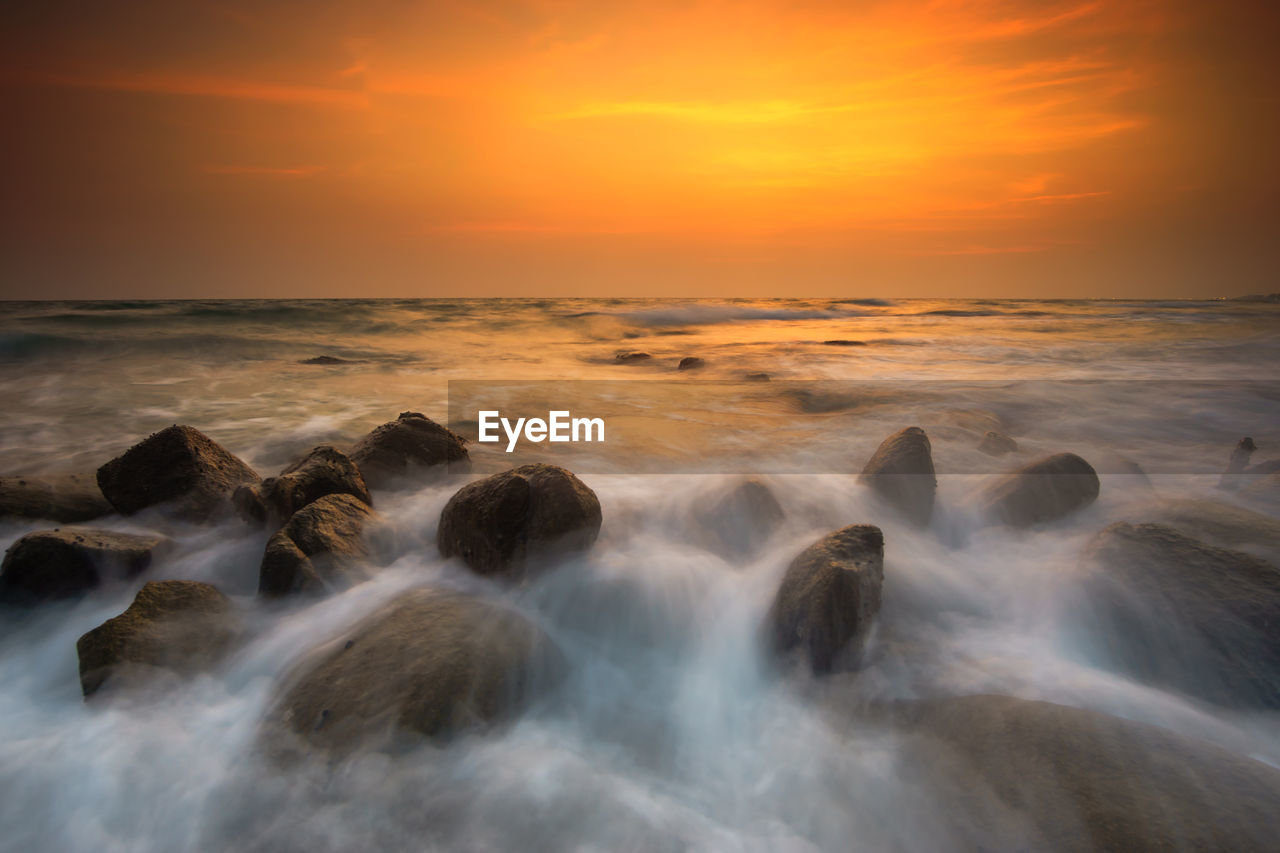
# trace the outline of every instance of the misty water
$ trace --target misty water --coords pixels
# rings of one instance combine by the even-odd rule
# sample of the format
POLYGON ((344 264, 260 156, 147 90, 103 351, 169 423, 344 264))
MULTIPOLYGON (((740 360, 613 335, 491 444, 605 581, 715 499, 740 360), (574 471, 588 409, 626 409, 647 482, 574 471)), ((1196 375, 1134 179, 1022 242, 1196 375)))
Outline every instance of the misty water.
MULTIPOLYGON (((1280 768, 1280 717, 1274 711, 1227 709, 1126 677, 1098 656, 1077 597, 1082 550, 1111 522, 1138 519, 1163 498, 1238 501, 1217 486, 1235 441, 1252 435, 1260 458, 1280 456, 1280 305, 1252 302, 866 300, 706 301, 584 300, 9 303, 0 310, 0 474, 90 471, 152 432, 177 422, 198 427, 267 477, 318 444, 346 445, 407 409, 460 427, 448 383, 471 379, 468 394, 514 382, 582 380, 623 407, 656 394, 664 415, 624 431, 627 447, 533 447, 508 457, 498 445, 470 444, 476 477, 542 457, 574 470, 598 495, 605 520, 594 548, 517 587, 478 577, 434 545, 440 510, 466 477, 373 496, 381 517, 374 578, 323 600, 269 605, 256 599, 259 560, 269 533, 231 520, 212 527, 179 524, 155 514, 105 518, 93 526, 169 534, 178 545, 140 577, 71 602, 3 613, 0 641, 0 845, 5 850, 351 850, 355 849, 968 850, 975 844, 918 773, 908 772, 896 735, 877 726, 833 726, 816 701, 810 675, 776 667, 761 647, 761 625, 788 562, 815 539, 849 523, 879 524, 885 536, 884 603, 865 667, 847 682, 861 703, 986 693, 1037 699, 1153 724, 1280 768), (568 679, 506 726, 407 751, 282 768, 263 757, 259 732, 281 679, 306 655, 406 588, 453 587, 505 602, 544 628, 568 658, 568 679), (233 597, 247 617, 250 637, 215 672, 98 702, 83 702, 77 673, 76 638, 124 610, 144 581, 164 578, 206 580, 233 597), (1096 503, 1042 529, 1021 531, 981 524, 970 498, 991 476, 1052 452, 1084 455, 1102 475, 1096 503), (939 475, 937 510, 927 530, 915 529, 856 483, 856 473, 885 435, 913 423, 929 431, 939 475), (729 559, 708 546, 697 512, 753 472, 764 473, 787 518, 753 554, 729 559), (680 385, 716 387, 761 371, 771 376, 748 394, 680 393, 680 385), (990 428, 1014 435, 1021 451, 996 460, 975 449, 990 428), (618 364, 618 351, 649 352, 643 363, 618 364), (706 360, 697 373, 675 369, 685 355, 706 360)), ((0 520, 2 545, 50 523, 0 520)))

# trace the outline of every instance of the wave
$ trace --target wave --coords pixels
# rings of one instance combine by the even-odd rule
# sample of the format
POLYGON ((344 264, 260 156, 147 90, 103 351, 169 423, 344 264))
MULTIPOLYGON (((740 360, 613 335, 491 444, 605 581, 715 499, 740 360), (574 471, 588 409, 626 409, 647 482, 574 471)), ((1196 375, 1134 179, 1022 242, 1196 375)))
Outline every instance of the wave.
POLYGON ((770 321, 832 320, 869 316, 867 312, 846 309, 828 308, 821 309, 745 306, 722 304, 690 304, 684 305, 647 309, 622 313, 620 317, 634 324, 653 327, 695 325, 711 325, 731 323, 770 321))

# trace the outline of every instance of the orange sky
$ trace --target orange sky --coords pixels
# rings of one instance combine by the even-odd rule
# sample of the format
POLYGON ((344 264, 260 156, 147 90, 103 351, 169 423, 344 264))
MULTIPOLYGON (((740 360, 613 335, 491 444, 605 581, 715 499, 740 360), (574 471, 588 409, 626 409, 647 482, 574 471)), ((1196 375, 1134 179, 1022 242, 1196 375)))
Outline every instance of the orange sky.
POLYGON ((935 0, 896 2, 401 2, 171 3, 22 3, 6 25, 0 81, 6 102, 3 294, 10 297, 580 295, 1210 296, 1276 290, 1280 125, 1274 4, 1264 2, 935 0))

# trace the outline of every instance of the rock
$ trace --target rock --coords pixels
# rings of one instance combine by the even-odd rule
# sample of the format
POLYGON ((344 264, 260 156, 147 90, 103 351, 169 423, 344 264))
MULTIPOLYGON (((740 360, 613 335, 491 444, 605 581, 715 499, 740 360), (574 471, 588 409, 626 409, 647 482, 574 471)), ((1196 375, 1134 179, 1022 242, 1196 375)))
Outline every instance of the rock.
POLYGON ((169 541, 160 536, 127 534, 95 529, 69 527, 59 529, 34 532, 19 538, 6 552, 0 572, 0 600, 12 603, 28 603, 76 597, 106 582, 132 577, 147 569, 156 553, 162 551, 169 541))
POLYGON ((697 369, 704 367, 706 363, 704 359, 690 356, 681 359, 678 366, 678 370, 683 371, 697 369))
POLYGON ((841 339, 833 339, 831 340, 824 340, 822 345, 831 346, 849 347, 858 346, 866 346, 866 341, 841 339))
POLYGON ((13 517, 70 523, 94 520, 114 511, 103 495, 93 474, 64 474, 39 477, 0 477, 0 517, 13 517))
POLYGON ((239 487, 233 495, 237 510, 246 520, 280 525, 298 510, 319 498, 329 494, 348 494, 369 505, 373 503, 360 471, 351 459, 332 446, 321 446, 312 450, 307 456, 284 469, 279 476, 266 479, 259 484, 249 484, 239 487))
POLYGON ((388 488, 430 472, 456 472, 469 470, 470 462, 465 439, 419 413, 403 412, 396 420, 377 427, 357 443, 350 454, 368 486, 377 489, 388 488))
POLYGON ((768 617, 768 625, 774 651, 785 655, 798 650, 815 673, 822 674, 857 663, 863 643, 880 608, 883 573, 883 537, 879 528, 869 525, 852 525, 833 532, 799 554, 791 563, 780 585, 768 617))
POLYGON ((707 535, 709 547, 717 553, 729 559, 749 556, 763 546, 785 519, 785 513, 768 486, 757 478, 748 478, 711 505, 695 509, 696 521, 707 535))
POLYGON ((769 374, 764 372, 757 372, 753 373, 749 373, 744 376, 746 381, 764 382, 771 381, 771 378, 769 374))
POLYGON ((1014 439, 995 431, 987 431, 978 447, 981 452, 991 456, 999 456, 1009 453, 1018 451, 1018 445, 1014 439))
POLYGON ((936 814, 944 815, 949 849, 996 850, 1155 852, 1173 850, 1233 851, 1272 849, 1275 844, 1275 815, 1280 812, 1280 770, 1213 745, 1154 726, 1092 711, 1002 696, 976 695, 897 704, 882 712, 881 719, 892 726, 901 749, 895 762, 905 777, 929 790, 936 814))
POLYGON ((595 493, 567 470, 553 465, 531 464, 509 470, 466 485, 449 500, 441 515, 437 539, 441 554, 446 558, 458 556, 477 573, 522 576, 531 565, 561 553, 587 549, 596 539, 602 520, 601 508, 595 493))
POLYGON ((167 580, 146 583, 124 612, 80 637, 76 644, 83 695, 87 698, 105 686, 117 687, 138 685, 153 678, 159 669, 186 676, 206 670, 218 662, 232 648, 241 627, 230 600, 212 585, 193 581, 167 580))
POLYGON ((1252 453, 1256 451, 1256 445, 1251 437, 1244 437, 1237 444, 1231 454, 1226 468, 1219 481, 1219 488, 1226 490, 1232 490, 1238 487, 1240 475, 1247 469, 1252 453))
POLYGON ((918 427, 908 427, 886 438, 879 446, 862 470, 858 481, 866 485, 918 525, 926 525, 931 517, 937 485, 929 440, 924 430, 918 427))
POLYGON ((126 516, 153 506, 166 505, 166 510, 175 517, 192 521, 208 520, 231 508, 231 495, 240 484, 259 482, 259 476, 243 462, 199 431, 189 426, 174 425, 154 434, 98 469, 97 480, 103 494, 115 509, 126 516))
POLYGON ((473 596, 447 591, 419 589, 405 592, 355 626, 350 632, 308 657, 289 678, 269 718, 268 740, 282 730, 295 736, 304 750, 309 747, 335 758, 360 750, 395 747, 397 740, 445 739, 452 735, 508 719, 562 675, 565 661, 554 644, 539 628, 514 611, 473 596))
POLYGON ((363 535, 377 517, 371 508, 360 500, 347 494, 329 494, 309 503, 291 517, 284 527, 269 539, 260 568, 259 594, 268 597, 280 597, 296 593, 312 595, 322 594, 335 587, 343 588, 368 578, 365 562, 368 554, 363 535))
POLYGON ((1015 527, 1028 527, 1057 520, 1094 502, 1098 496, 1100 488, 1099 478, 1091 465, 1078 455, 1064 453, 1046 457, 1004 476, 984 489, 979 498, 979 504, 989 520, 1015 527))
POLYGON ((300 364, 309 365, 338 365, 355 363, 349 360, 327 355, 323 355, 306 359, 299 361, 300 364))
POLYGON ((1230 504, 1205 500, 1169 500, 1143 512, 1140 518, 1144 521, 1162 523, 1173 527, 1193 537, 1220 547, 1249 551, 1276 564, 1280 564, 1280 521, 1263 514, 1230 504))
POLYGON ((641 351, 622 351, 615 354, 615 361, 618 363, 635 363, 651 359, 651 354, 641 351))
POLYGON ((1091 544, 1084 561, 1094 569, 1085 582, 1084 595, 1092 615, 1087 638, 1120 670, 1146 683, 1169 687, 1207 701, 1225 705, 1280 707, 1280 573, 1280 569, 1251 554, 1211 546, 1164 525, 1118 523, 1105 528, 1091 544))

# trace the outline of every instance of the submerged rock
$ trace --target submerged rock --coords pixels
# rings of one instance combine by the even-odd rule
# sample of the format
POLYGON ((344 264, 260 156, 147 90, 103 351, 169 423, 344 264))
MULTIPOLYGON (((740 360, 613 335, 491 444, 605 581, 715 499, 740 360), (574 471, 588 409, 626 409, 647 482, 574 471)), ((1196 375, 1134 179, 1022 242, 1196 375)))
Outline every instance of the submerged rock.
POLYGON ((451 498, 442 511, 437 538, 440 552, 445 558, 457 556, 479 574, 523 575, 530 564, 560 553, 584 550, 594 544, 603 518, 596 494, 568 470, 553 465, 531 464, 509 470, 466 485, 451 498))
POLYGON ((755 372, 746 374, 744 378, 748 381, 759 382, 764 382, 771 381, 771 375, 765 372, 755 372))
POLYGON ((302 459, 285 468, 279 476, 268 478, 259 484, 250 484, 239 487, 234 494, 234 501, 238 512, 247 520, 279 525, 304 506, 328 494, 348 494, 371 506, 372 500, 360 471, 351 459, 332 446, 321 446, 314 449, 302 459))
POLYGON ((1093 616, 1087 637, 1121 670, 1147 683, 1169 687, 1217 704, 1280 706, 1280 568, 1250 554, 1211 546, 1164 525, 1116 523, 1101 531, 1086 553, 1086 563, 1094 569, 1085 584, 1085 596, 1093 616))
POLYGON ((103 494, 115 509, 126 516, 162 504, 171 515, 190 521, 206 521, 230 509, 232 492, 242 484, 259 482, 259 476, 244 463, 201 432, 189 426, 174 425, 152 435, 98 469, 97 480, 103 494))
POLYGON ((302 360, 298 363, 306 365, 338 365, 355 363, 350 360, 332 356, 323 355, 302 360))
POLYGON ((696 521, 707 535, 711 549, 727 558, 742 558, 755 552, 764 545, 785 519, 785 513, 768 486, 758 478, 748 478, 708 506, 695 508, 696 521))
POLYGON ((514 611, 473 596, 447 591, 419 589, 403 593, 307 660, 291 675, 272 713, 266 734, 272 741, 279 730, 293 734, 301 744, 337 758, 362 749, 383 749, 422 738, 440 739, 510 718, 563 674, 564 660, 556 646, 538 627, 514 611))
POLYGON ((309 503, 293 515, 281 530, 274 534, 267 543, 259 574, 259 594, 268 597, 279 597, 297 593, 317 595, 334 588, 347 587, 369 577, 365 563, 368 554, 363 535, 376 519, 374 511, 361 500, 346 494, 329 494, 309 503))
POLYGON ((168 540, 158 535, 134 535, 94 529, 69 527, 54 530, 33 532, 18 539, 6 552, 0 572, 0 600, 12 603, 28 603, 76 597, 106 582, 135 576, 149 567, 154 555, 168 544, 168 540))
POLYGON ((649 353, 641 351, 623 351, 615 354, 615 361, 618 363, 635 363, 651 359, 652 357, 649 353))
POLYGON ((859 482, 863 483, 917 524, 922 526, 928 523, 932 513, 937 484, 929 440, 924 430, 918 427, 908 427, 886 438, 865 465, 859 477, 859 482))
POLYGON ((683 371, 697 369, 704 367, 706 363, 704 359, 690 356, 681 359, 678 366, 678 370, 683 371))
POLYGON ((1018 446, 1015 440, 1001 433, 994 431, 987 431, 978 447, 979 451, 991 456, 999 456, 1018 451, 1018 446))
POLYGON ((125 612, 81 636, 76 644, 82 690, 86 699, 105 686, 114 688, 139 685, 154 678, 158 670, 187 675, 206 670, 215 664, 230 650, 241 628, 230 599, 210 584, 191 581, 167 580, 146 583, 125 612))
POLYGON ((1119 851, 1139 853, 1174 850, 1234 851, 1271 849, 1275 842, 1275 815, 1280 812, 1280 771, 1216 746, 1153 726, 1088 710, 1002 696, 976 695, 897 704, 879 712, 880 719, 891 727, 901 748, 897 764, 907 779, 931 791, 936 814, 945 827, 947 845, 954 850, 1119 851))
POLYGON ((777 653, 785 655, 798 650, 815 673, 822 674, 857 663, 863 643, 880 608, 883 579, 883 537, 879 528, 871 525, 852 525, 833 532, 802 552, 792 561, 777 591, 768 619, 773 648, 777 653))
POLYGON ((378 489, 388 488, 427 473, 464 471, 469 469, 470 461, 465 439, 419 413, 403 412, 396 420, 377 427, 357 443, 350 454, 368 486, 378 489))
POLYGON ((0 517, 13 517, 70 523, 90 521, 112 513, 113 508, 103 495, 93 474, 63 474, 37 477, 0 477, 0 517))
POLYGON ((1041 459, 1002 477, 983 490, 979 498, 980 507, 989 520, 1015 527, 1028 527, 1057 520, 1094 502, 1100 492, 1100 483, 1096 471, 1077 454, 1061 453, 1041 459))
POLYGON ((834 339, 830 340, 824 340, 822 345, 831 346, 850 347, 867 345, 865 341, 844 339, 834 339))

